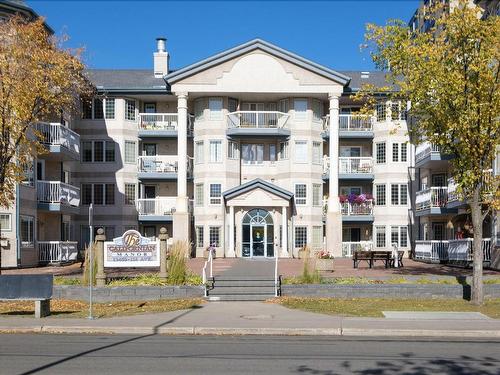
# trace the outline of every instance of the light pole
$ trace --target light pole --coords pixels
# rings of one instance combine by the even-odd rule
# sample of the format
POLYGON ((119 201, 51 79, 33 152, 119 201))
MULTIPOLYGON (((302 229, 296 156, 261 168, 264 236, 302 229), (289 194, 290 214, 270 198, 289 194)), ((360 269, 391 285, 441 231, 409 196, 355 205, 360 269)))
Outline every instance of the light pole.
POLYGON ((93 254, 92 250, 93 248, 92 243, 93 243, 92 239, 93 235, 93 205, 94 204, 90 203, 89 210, 89 244, 88 248, 89 254, 88 253, 89 267, 89 273, 88 277, 89 283, 89 314, 88 319, 93 319, 92 310, 92 301, 93 279, 93 254))

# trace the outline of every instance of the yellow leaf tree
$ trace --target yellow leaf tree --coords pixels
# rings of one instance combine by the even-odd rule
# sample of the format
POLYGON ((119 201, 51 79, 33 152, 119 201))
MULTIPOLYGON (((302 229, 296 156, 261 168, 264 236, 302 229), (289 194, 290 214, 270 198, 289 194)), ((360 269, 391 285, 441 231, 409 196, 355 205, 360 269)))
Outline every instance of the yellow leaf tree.
POLYGON ((33 126, 37 121, 48 120, 59 117, 60 113, 75 113, 80 95, 90 94, 91 87, 85 77, 83 64, 80 59, 81 50, 72 50, 61 48, 66 38, 56 38, 48 33, 42 19, 31 21, 19 16, 14 16, 0 23, 0 207, 10 207, 14 199, 16 185, 23 180, 23 166, 31 164, 36 156, 44 151, 40 143, 40 135, 33 126))
MULTIPOLYGON (((411 29, 401 20, 389 20, 385 26, 367 25, 366 37, 372 58, 378 68, 387 71, 388 87, 396 86, 398 90, 387 90, 384 95, 412 103, 408 113, 410 137, 417 143, 425 140, 440 147, 442 153, 453 156, 450 162, 453 177, 461 195, 470 208, 473 227, 473 271, 472 302, 480 305, 483 301, 483 290, 482 275, 483 271, 482 230, 484 219, 499 207, 499 178, 490 174, 500 142, 500 17, 494 16, 482 20, 477 7, 468 5, 469 1, 460 1, 452 10, 441 2, 432 7, 427 7, 420 18, 429 28, 424 32, 411 29)), ((373 93, 373 88, 366 88, 364 94, 373 93)))

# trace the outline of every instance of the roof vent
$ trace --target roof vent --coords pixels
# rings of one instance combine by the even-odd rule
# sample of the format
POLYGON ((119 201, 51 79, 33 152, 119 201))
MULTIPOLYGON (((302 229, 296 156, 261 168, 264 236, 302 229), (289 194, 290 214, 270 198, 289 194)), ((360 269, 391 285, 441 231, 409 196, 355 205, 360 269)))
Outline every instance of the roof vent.
POLYGON ((370 76, 370 72, 366 71, 362 71, 361 74, 361 78, 364 79, 368 79, 370 76))

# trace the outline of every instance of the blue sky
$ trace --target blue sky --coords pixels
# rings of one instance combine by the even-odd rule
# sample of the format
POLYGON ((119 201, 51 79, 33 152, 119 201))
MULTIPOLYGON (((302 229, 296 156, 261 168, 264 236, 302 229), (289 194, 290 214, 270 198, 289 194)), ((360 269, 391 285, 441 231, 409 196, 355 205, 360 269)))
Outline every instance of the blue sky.
POLYGON ((44 17, 57 34, 63 32, 70 36, 69 47, 85 46, 85 62, 92 68, 152 68, 152 54, 157 36, 164 36, 168 39, 167 44, 172 69, 179 68, 254 38, 259 37, 316 62, 340 70, 369 70, 374 68, 367 52, 360 52, 366 22, 384 24, 387 19, 394 18, 409 20, 418 5, 419 0, 367 1, 167 1, 56 1, 28 0, 27 4, 44 17))

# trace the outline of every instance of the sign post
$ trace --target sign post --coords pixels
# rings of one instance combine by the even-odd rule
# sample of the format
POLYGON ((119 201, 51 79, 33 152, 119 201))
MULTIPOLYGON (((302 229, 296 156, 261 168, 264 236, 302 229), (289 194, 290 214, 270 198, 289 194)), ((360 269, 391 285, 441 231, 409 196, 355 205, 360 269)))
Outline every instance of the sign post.
POLYGON ((94 204, 90 203, 89 210, 89 245, 88 249, 89 253, 88 255, 89 267, 89 278, 88 276, 89 284, 89 314, 88 319, 93 319, 92 308, 92 301, 93 279, 93 256, 92 252, 93 246, 92 247, 93 239, 93 205, 94 204))

